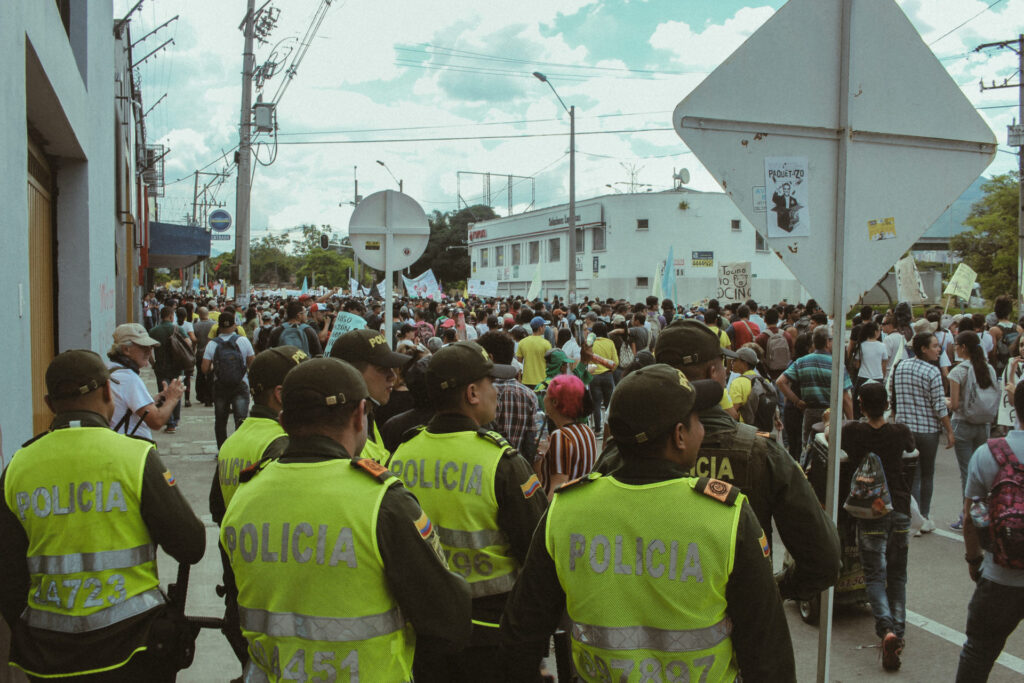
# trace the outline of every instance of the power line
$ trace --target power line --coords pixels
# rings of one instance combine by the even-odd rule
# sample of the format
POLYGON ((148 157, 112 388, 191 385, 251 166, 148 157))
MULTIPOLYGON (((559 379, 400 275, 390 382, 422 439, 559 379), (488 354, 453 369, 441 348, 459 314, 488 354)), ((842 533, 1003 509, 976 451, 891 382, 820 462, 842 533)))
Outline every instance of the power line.
POLYGON ((987 7, 936 39, 929 43, 929 47, 945 38, 969 23, 982 14, 988 11, 998 4, 999 4, 1005 0, 994 0, 994 2, 990 3, 987 7))
MULTIPOLYGON (((521 138, 566 137, 565 132, 551 133, 514 134, 481 136, 452 136, 428 138, 406 138, 359 140, 332 140, 310 141, 279 141, 280 145, 318 145, 341 144, 379 144, 388 143, 458 141, 514 139, 521 138)), ((674 131, 673 127, 662 127, 658 128, 628 129, 577 132, 576 136, 589 135, 625 134, 674 131)))

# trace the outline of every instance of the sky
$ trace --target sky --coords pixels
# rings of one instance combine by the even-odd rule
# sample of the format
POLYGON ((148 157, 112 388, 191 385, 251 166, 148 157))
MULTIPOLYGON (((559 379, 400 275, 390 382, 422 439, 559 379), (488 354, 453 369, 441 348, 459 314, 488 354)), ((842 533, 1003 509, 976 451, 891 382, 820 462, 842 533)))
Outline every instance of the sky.
MULTIPOLYGON (((530 75, 540 70, 576 114, 576 197, 582 199, 615 192, 671 189, 675 170, 689 169, 693 190, 719 191, 717 184, 672 129, 671 114, 676 105, 784 3, 776 1, 753 5, 733 0, 454 0, 440 3, 417 0, 332 0, 314 37, 280 95, 286 68, 298 52, 322 0, 271 0, 280 11, 266 42, 256 44, 256 64, 282 64, 253 96, 277 102, 277 136, 261 135, 253 171, 251 232, 254 239, 307 224, 330 224, 338 234, 346 234, 357 175, 360 196, 398 187, 395 177, 428 214, 484 202, 484 176, 457 172, 490 173, 491 204, 500 216, 509 214, 508 176, 512 174, 513 213, 567 202, 569 181, 569 118, 549 86, 530 75)), ((230 173, 226 178, 201 174, 199 185, 234 215, 236 182, 232 160, 238 140, 245 0, 146 0, 130 21, 133 42, 174 16, 178 19, 134 46, 136 60, 168 39, 175 41, 146 60, 140 68, 148 142, 166 145, 164 197, 158 201, 161 221, 182 223, 192 210, 194 171, 230 173)), ((1017 159, 1006 144, 1006 127, 1017 115, 1017 89, 979 90, 979 80, 1016 83, 1017 55, 1009 50, 973 51, 979 44, 1014 38, 1024 30, 1024 0, 896 0, 928 46, 995 132, 1000 148, 986 176, 1016 169, 1017 159)), ((124 15, 137 0, 112 0, 116 18, 124 15)), ((233 242, 214 243, 214 253, 233 248, 233 242)))

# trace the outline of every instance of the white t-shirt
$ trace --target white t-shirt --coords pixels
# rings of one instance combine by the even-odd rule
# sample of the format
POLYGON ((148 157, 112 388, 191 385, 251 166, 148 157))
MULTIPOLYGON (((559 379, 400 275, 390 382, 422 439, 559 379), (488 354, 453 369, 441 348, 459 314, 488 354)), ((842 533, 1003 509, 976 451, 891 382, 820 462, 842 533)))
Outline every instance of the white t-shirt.
POLYGON ((900 332, 896 331, 884 336, 884 343, 887 353, 887 359, 891 361, 896 358, 897 358, 900 346, 906 344, 906 340, 900 332))
POLYGON ((189 337, 190 334, 194 334, 194 330, 193 323, 186 320, 182 324, 178 326, 179 328, 186 337, 189 337))
POLYGON ((152 440, 152 432, 144 420, 137 415, 138 410, 155 402, 140 376, 131 370, 121 365, 108 360, 105 365, 114 371, 112 377, 117 380, 120 384, 111 383, 112 395, 114 403, 114 413, 110 423, 111 430, 123 419, 126 412, 130 410, 132 414, 127 422, 118 432, 129 434, 135 429, 135 435, 141 437, 152 440))
POLYGON ((994 347, 994 342, 992 337, 988 331, 979 334, 981 345, 987 357, 991 353, 994 347))
POLYGON ((879 380, 883 379, 882 370, 882 362, 889 360, 888 350, 885 344, 879 341, 869 340, 861 343, 859 349, 859 353, 861 360, 860 370, 858 372, 859 377, 863 378, 879 380))
MULTIPOLYGON (((236 341, 244 363, 248 364, 248 359, 255 355, 251 342, 246 338, 239 335, 236 341)), ((218 346, 217 343, 211 341, 206 347, 204 352, 203 359, 211 361, 211 365, 218 346)), ((225 340, 238 333, 231 333, 229 334, 221 334, 217 337, 225 340)), ((248 372, 247 369, 242 380, 249 387, 248 372)))

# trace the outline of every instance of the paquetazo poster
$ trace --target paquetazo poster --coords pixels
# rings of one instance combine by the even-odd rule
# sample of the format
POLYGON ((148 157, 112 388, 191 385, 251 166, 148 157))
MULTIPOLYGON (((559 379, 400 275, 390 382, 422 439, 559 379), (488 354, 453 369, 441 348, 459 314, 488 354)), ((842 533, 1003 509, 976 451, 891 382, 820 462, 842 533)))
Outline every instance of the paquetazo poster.
POLYGON ((767 237, 773 238, 805 237, 810 235, 808 179, 808 159, 804 157, 765 157, 765 180, 766 194, 770 194, 771 207, 767 214, 767 237))

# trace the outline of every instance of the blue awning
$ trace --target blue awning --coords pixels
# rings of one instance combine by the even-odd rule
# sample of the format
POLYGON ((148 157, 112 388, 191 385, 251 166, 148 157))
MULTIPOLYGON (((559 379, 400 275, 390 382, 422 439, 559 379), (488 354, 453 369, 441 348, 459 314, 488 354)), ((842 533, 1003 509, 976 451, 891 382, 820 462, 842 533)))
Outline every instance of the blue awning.
POLYGON ((168 268, 175 269, 188 267, 210 257, 210 233, 201 227, 155 222, 150 222, 149 268, 168 268))

